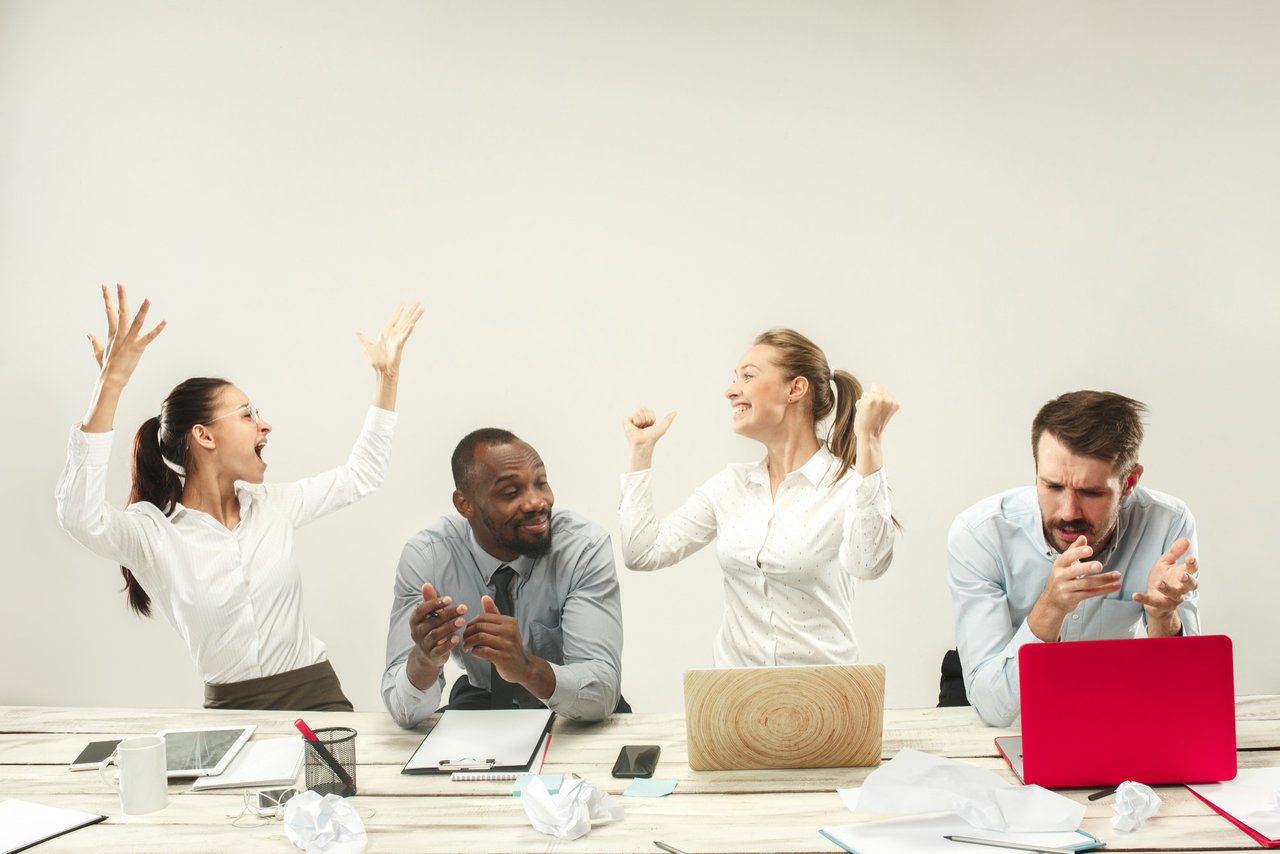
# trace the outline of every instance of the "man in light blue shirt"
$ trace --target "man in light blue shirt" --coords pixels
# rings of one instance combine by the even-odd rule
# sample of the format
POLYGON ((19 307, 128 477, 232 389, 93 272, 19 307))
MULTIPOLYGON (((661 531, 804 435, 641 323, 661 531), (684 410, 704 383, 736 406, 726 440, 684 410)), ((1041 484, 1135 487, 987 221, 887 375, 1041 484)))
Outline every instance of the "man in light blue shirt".
POLYGON ((450 692, 449 708, 545 707, 573 720, 596 721, 616 711, 630 711, 620 693, 622 634, 620 598, 610 538, 602 528, 567 510, 552 510, 554 499, 541 458, 533 448, 507 431, 487 428, 471 433, 460 442, 453 455, 454 505, 460 515, 445 517, 408 540, 398 566, 382 684, 383 703, 400 726, 412 727, 437 710, 443 695, 443 665, 450 657, 465 670, 450 692))
POLYGON ((1138 486, 1144 467, 1138 463, 1144 404, 1111 392, 1081 391, 1064 394, 1044 405, 1032 423, 1032 442, 1037 484, 990 496, 957 516, 949 532, 949 581, 955 612, 957 642, 968 698, 986 724, 1007 727, 1019 715, 1018 648, 1028 643, 1132 637, 1142 629, 1151 637, 1199 633, 1197 547, 1194 520, 1186 505, 1177 498, 1138 486))

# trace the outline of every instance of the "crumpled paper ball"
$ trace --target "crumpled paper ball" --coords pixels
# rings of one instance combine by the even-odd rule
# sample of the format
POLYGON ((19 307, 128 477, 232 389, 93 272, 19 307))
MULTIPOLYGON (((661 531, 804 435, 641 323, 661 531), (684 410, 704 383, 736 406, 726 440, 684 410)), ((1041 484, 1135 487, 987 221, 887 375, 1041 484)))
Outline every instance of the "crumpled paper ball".
POLYGON ((1117 815, 1111 818, 1111 826, 1117 831, 1130 832, 1139 828, 1161 807, 1162 801, 1152 788, 1143 784, 1125 780, 1116 790, 1114 809, 1117 815))
POLYGON ((566 781, 556 795, 551 795, 542 781, 535 777, 529 781, 521 796, 521 802, 534 828, 542 833, 569 840, 576 839, 590 832, 592 820, 613 821, 623 817, 623 808, 607 794, 585 779, 566 781))
POLYGON ((298 794, 285 803, 283 817, 287 839, 308 854, 363 854, 368 840, 363 823, 355 808, 349 801, 334 794, 328 794, 322 797, 317 792, 308 790, 298 794))

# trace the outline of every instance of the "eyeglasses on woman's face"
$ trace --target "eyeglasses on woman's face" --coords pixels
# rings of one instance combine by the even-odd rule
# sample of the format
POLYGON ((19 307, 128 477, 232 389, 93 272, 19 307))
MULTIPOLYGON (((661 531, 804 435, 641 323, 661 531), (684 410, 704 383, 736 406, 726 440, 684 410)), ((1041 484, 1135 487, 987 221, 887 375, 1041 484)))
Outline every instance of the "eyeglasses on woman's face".
POLYGON ((260 412, 251 402, 247 402, 227 412, 210 419, 207 423, 211 424, 217 421, 242 413, 246 413, 249 418, 257 425, 261 426, 263 420, 260 412))

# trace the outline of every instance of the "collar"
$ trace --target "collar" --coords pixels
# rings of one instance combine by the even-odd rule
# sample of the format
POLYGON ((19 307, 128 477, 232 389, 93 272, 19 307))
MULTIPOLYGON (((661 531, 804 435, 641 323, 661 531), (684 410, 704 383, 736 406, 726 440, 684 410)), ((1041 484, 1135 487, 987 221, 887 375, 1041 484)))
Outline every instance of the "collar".
POLYGON ((503 565, 510 565, 523 580, 528 578, 532 569, 534 558, 522 555, 511 561, 504 561, 490 554, 482 548, 475 537, 474 530, 468 522, 468 545, 481 575, 486 585, 490 585, 493 574, 503 565))
MULTIPOLYGON (((822 444, 816 452, 799 468, 787 474, 784 481, 798 475, 804 477, 814 488, 818 487, 837 461, 826 445, 822 444)), ((751 483, 767 486, 769 482, 768 469, 768 458, 764 457, 747 473, 747 479, 751 483)))
MULTIPOLYGON (((252 484, 241 481, 235 481, 234 485, 241 512, 241 522, 243 522, 256 497, 264 492, 265 484, 252 484)), ((202 515, 209 515, 203 512, 187 507, 179 501, 175 501, 173 512, 169 515, 170 521, 175 521, 181 516, 194 513, 198 513, 202 515)))

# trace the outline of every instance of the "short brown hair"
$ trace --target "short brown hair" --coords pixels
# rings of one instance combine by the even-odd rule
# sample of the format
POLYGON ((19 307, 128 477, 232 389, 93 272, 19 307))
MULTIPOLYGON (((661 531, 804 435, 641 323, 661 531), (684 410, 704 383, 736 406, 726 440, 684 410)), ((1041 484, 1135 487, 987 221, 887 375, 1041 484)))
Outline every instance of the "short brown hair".
POLYGON ((1033 456, 1038 460, 1038 445, 1041 435, 1047 430, 1073 454, 1111 461, 1114 471, 1126 473, 1136 466, 1143 433, 1142 415, 1148 410, 1142 402, 1111 392, 1083 390, 1063 394, 1045 404, 1036 415, 1032 427, 1033 456))

